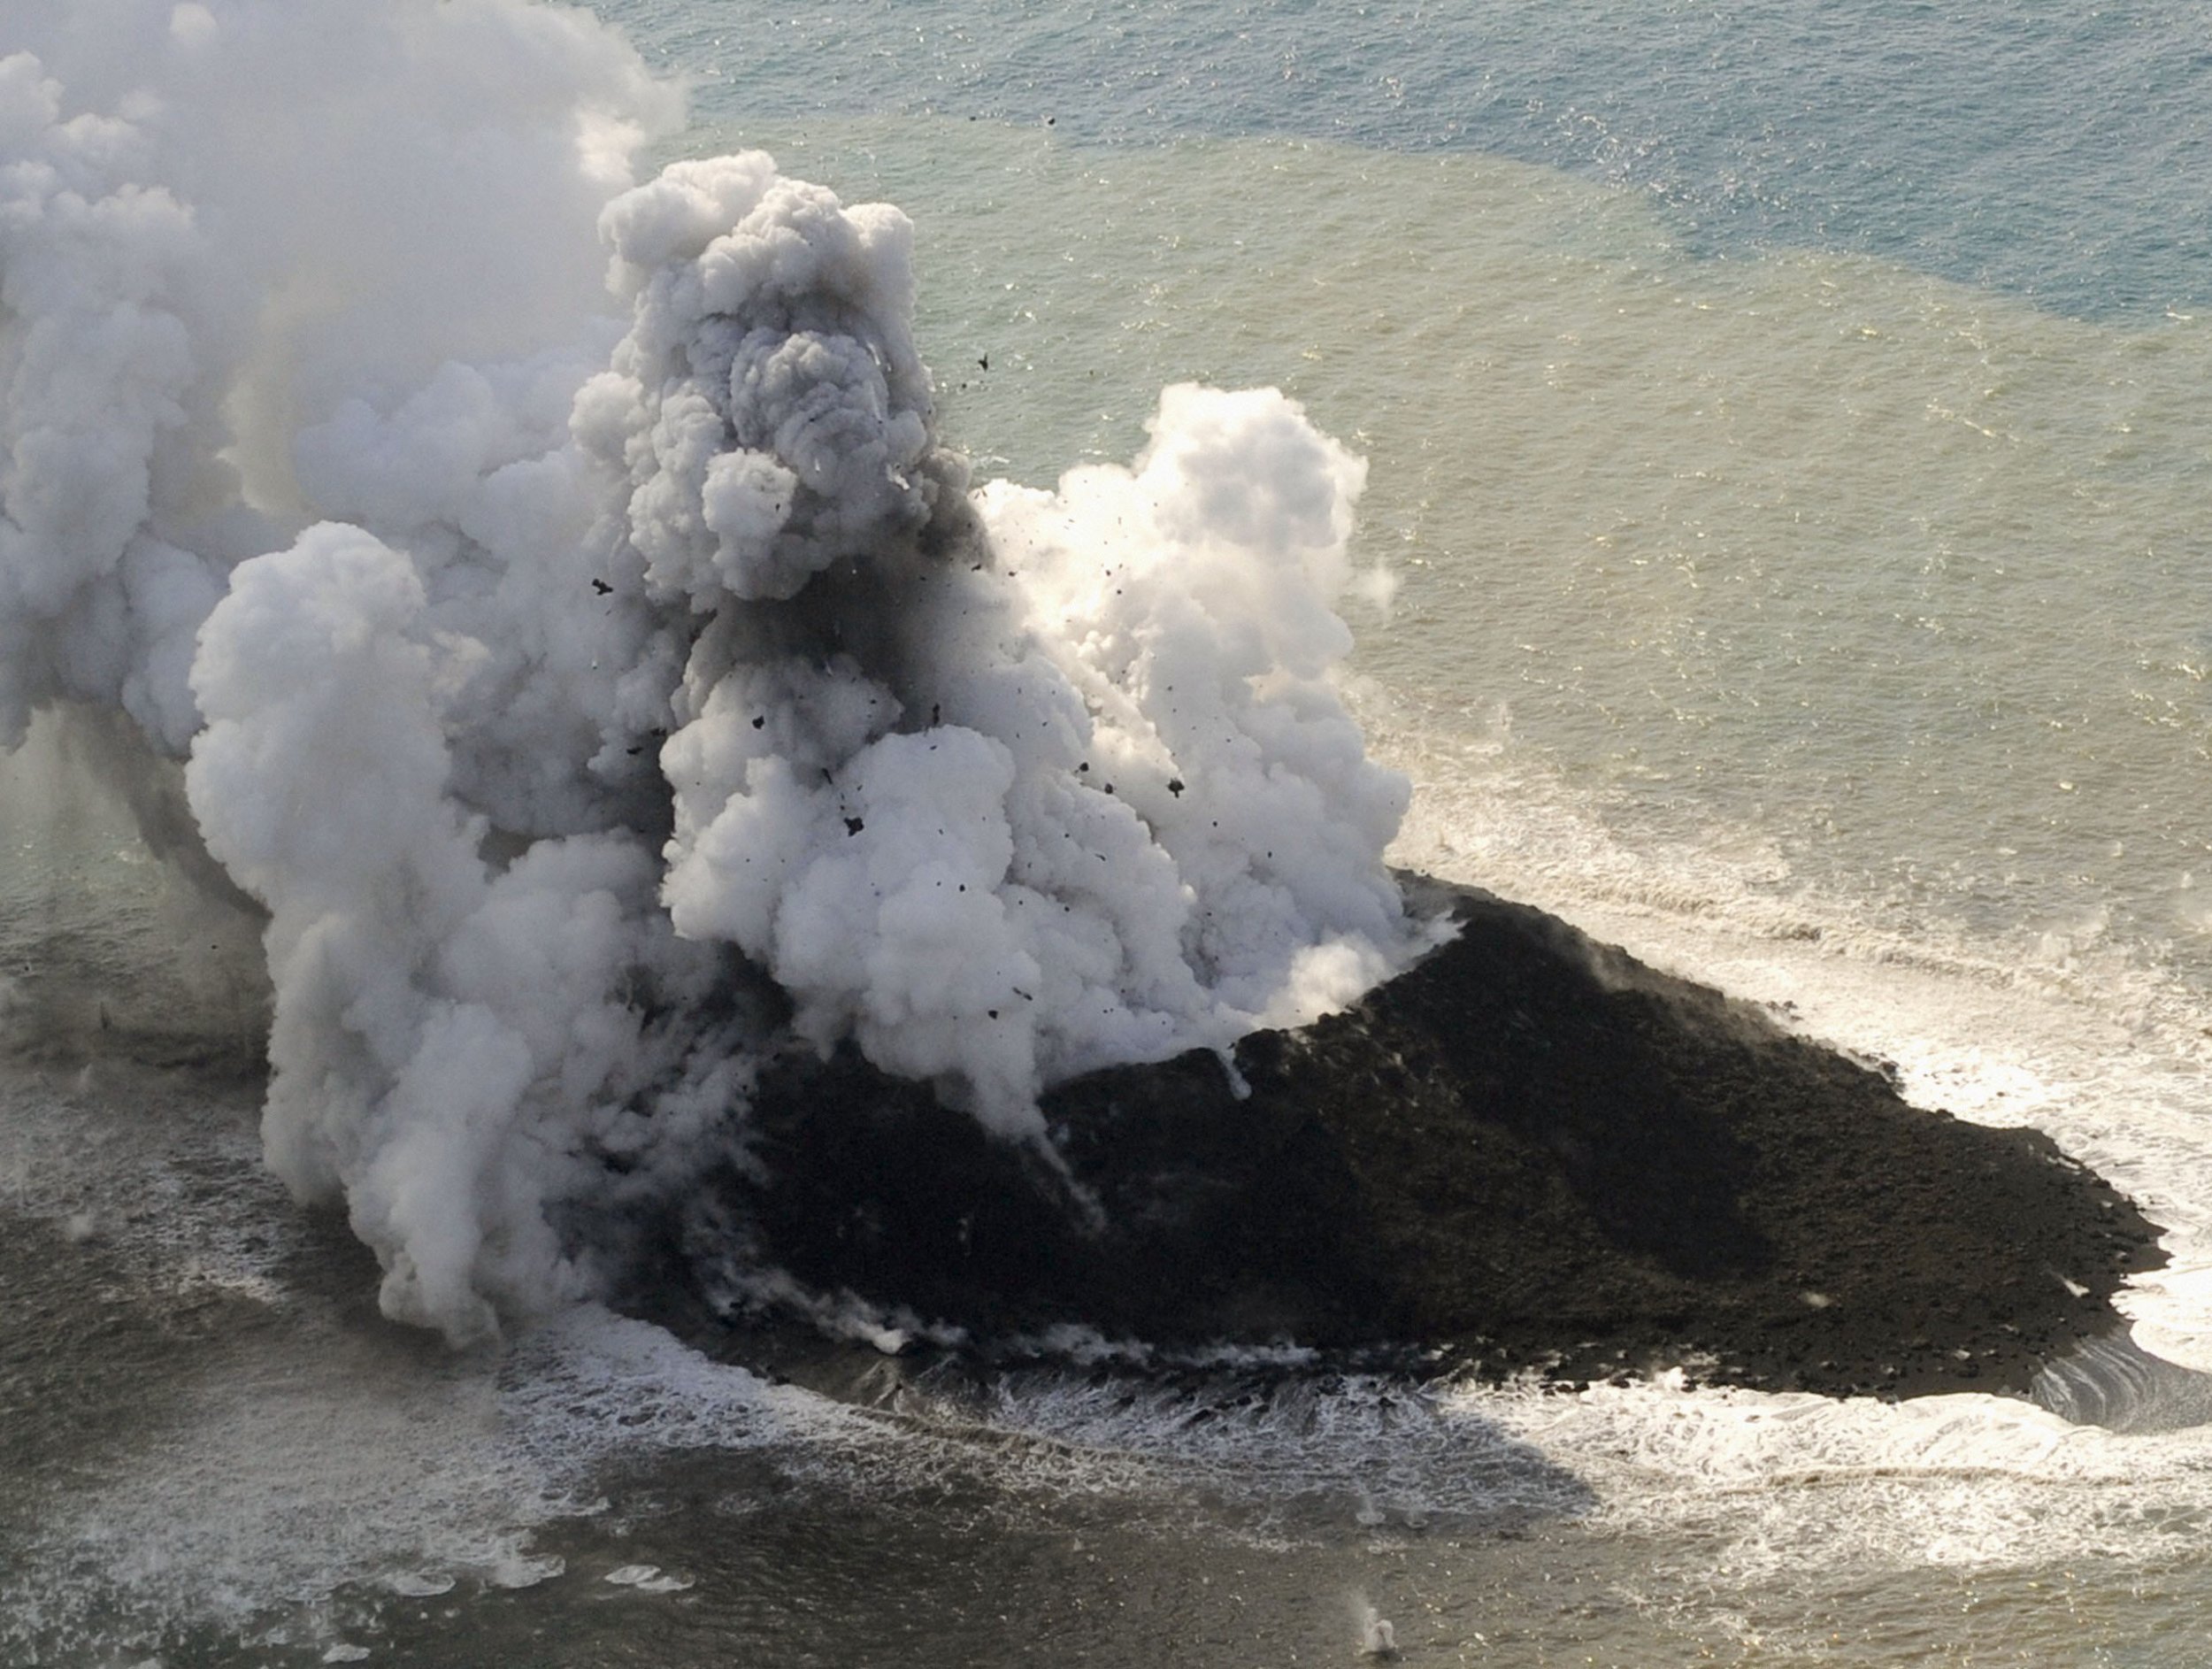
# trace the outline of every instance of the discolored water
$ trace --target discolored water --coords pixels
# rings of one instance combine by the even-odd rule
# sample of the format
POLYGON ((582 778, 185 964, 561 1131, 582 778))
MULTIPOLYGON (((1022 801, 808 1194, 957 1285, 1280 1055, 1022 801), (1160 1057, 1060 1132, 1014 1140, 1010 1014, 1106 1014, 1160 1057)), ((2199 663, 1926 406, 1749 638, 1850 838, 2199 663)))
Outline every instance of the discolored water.
MULTIPOLYGON (((607 0, 650 60, 698 80, 687 152, 767 143, 791 172, 903 204, 917 222, 923 339, 947 428, 987 475, 1045 485, 1072 464, 1130 457, 1164 382, 1275 383, 1371 461, 1359 540, 1400 581, 1392 607, 1354 616, 1370 742, 1417 783, 1400 859, 1542 903, 1652 958, 1790 1010, 1811 1033, 1892 1059, 1918 1100, 2050 1131, 2171 1227, 2172 1265, 2128 1296, 2143 1345, 2212 1368, 2211 560, 2200 509, 2212 438, 2206 195, 2212 64, 2196 12, 2159 4, 2054 14, 1981 5, 1363 6, 1355 23, 1310 5, 787 6, 607 0)), ((57 770, 52 733, 6 767, 2 972, 16 1062, 0 1098, 0 1657, 45 1664, 1354 1662, 1371 1613, 1417 1663, 2189 1665, 2212 1604, 2207 1427, 2118 1432, 1980 1396, 1890 1407, 1638 1385, 1565 1396, 1340 1382, 1262 1395, 1233 1373, 1194 1388, 1110 1367, 958 1392, 846 1359, 831 1396, 703 1362, 649 1329, 585 1311, 499 1355, 462 1356, 374 1316, 374 1268, 337 1220, 302 1214, 260 1171, 241 1047, 262 1024, 250 958, 140 845, 121 807, 57 770)))

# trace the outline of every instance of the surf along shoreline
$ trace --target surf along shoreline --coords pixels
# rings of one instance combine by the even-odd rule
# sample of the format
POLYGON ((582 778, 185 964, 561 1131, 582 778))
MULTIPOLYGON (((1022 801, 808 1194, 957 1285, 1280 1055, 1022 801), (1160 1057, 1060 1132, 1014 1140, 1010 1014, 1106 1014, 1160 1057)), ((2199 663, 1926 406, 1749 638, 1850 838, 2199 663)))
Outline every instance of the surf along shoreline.
POLYGON ((2025 1395, 2044 1365, 2124 1327, 2112 1299, 2128 1275, 2163 1265, 2158 1227, 2040 1132, 1985 1127, 1907 1104, 1884 1072, 1787 1031, 1758 1007, 1647 966, 1547 913, 1479 890, 1404 876, 1411 904, 1455 919, 1457 936, 1343 1012, 1295 1031, 1252 1034, 1225 1061, 1209 1051, 1088 1074, 1052 1089, 1041 1104, 1064 1173, 843 1049, 826 1061, 801 1050, 772 1061, 760 1080, 749 1150, 655 1231, 659 1250, 627 1304, 725 1356, 794 1323, 872 1315, 987 1364, 1035 1358, 1056 1339, 1129 1341, 1168 1361, 1228 1347, 1300 1346, 1309 1365, 1388 1365, 1495 1380, 1530 1373, 1563 1386, 1680 1369, 1694 1381, 1896 1398, 1959 1389, 2025 1395))

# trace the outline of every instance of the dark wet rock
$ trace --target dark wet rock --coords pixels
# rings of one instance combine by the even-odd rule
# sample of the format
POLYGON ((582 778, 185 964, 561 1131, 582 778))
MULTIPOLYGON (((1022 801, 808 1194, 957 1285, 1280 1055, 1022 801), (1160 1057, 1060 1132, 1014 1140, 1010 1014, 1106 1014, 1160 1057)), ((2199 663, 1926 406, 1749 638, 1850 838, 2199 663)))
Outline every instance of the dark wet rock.
MULTIPOLYGON (((1345 1361, 1404 1351, 1432 1365, 1497 1374, 1535 1369, 1567 1384, 1681 1365, 1700 1381, 1898 1396, 1954 1388, 2026 1392, 2040 1365, 2118 1327, 2110 1299, 2125 1274, 2162 1263, 2154 1227, 2112 1188, 2033 1131, 1989 1129, 1905 1104, 1885 1074, 1783 1030, 1755 1007, 1650 969, 1544 913, 1477 891, 1417 882, 1422 898, 1459 919, 1458 937, 1345 1012, 1296 1031, 1256 1033, 1236 1046, 1233 1075, 1210 1052, 1092 1074, 1053 1090, 1043 1105, 1064 1173, 1036 1151, 994 1141, 919 1087, 884 1077, 850 1051, 779 1060, 762 1080, 750 1164, 726 1166, 670 1229, 655 1311, 730 1311, 733 1272, 781 1270, 808 1293, 959 1330, 977 1355, 1003 1352, 1064 1323, 1172 1350, 1293 1341, 1345 1361)), ((757 1309, 804 1307, 790 1283, 753 1284, 757 1309)))

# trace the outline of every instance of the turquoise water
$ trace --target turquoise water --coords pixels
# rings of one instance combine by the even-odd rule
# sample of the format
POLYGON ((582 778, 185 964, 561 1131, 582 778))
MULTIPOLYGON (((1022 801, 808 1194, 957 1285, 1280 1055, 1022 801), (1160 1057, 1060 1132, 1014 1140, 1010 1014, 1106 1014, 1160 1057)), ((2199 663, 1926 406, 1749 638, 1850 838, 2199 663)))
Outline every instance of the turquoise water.
POLYGON ((2080 316, 2140 319, 2205 296, 2212 112, 2212 42, 2200 10, 2178 4, 2055 9, 1998 4, 1192 4, 1140 0, 1078 8, 903 4, 889 14, 821 4, 771 8, 646 1, 604 6, 656 64, 697 79, 696 110, 704 119, 772 124, 867 115, 933 116, 1054 127, 1071 143, 1145 147, 1197 136, 1317 139, 1398 154, 1479 153, 1532 163, 1646 195, 1665 206, 1671 228, 1706 255, 1786 246, 1862 252, 2080 316))
MULTIPOLYGON (((612 8, 651 58, 698 78, 691 147, 762 142, 847 194, 899 201, 918 223, 925 351, 939 368, 946 426, 992 472, 1044 485, 1072 461, 1130 454, 1158 384, 1182 378, 1281 385, 1371 458, 1361 547, 1402 581, 1388 616, 1357 619, 1370 735, 1417 783, 1405 858, 1550 904, 1652 956, 1783 1004, 1815 1031, 1896 1060, 1922 1099, 1993 1120, 2033 1119, 2121 1178, 2177 1228, 2175 1271, 2136 1298, 2141 1340, 2204 1362, 2203 1230, 2212 1202, 2206 1058, 2212 573, 2200 488, 2212 448, 2212 339, 2196 313, 2212 282, 2212 40, 2192 8, 1851 5, 1125 6, 901 8, 893 20, 837 8, 612 8)), ((1965 1404, 1891 1419, 1849 1409, 1668 1406, 1485 1412, 1595 1487, 1591 1542, 1547 1533, 1526 1564, 1501 1542, 1463 1566, 1431 1554, 1425 1651, 1442 1662, 2186 1663, 2208 1575, 2195 1556, 2194 1434, 2101 1447, 1965 1404)), ((1399 1557, 1400 1521, 1385 1512, 1364 1558, 1399 1557)))
MULTIPOLYGON (((989 475, 1030 483, 1137 450, 1164 383, 1277 384, 1371 462, 1358 547, 1399 581, 1389 609, 1357 608, 1355 698, 1375 748, 1416 781, 1401 859, 1536 900, 1647 956, 1775 1004, 1814 1034, 1890 1059, 1924 1104, 2047 1129, 2170 1226, 2174 1265, 2129 1296, 2139 1342, 2212 1368, 2212 563, 2201 501, 2212 455, 2212 27, 2195 8, 1854 5, 745 5, 647 0, 598 8, 695 95, 667 156, 765 143, 792 173, 902 204, 916 220, 921 333, 947 430, 989 475)), ((39 1664, 1351 1663, 1378 1614, 1416 1664, 2191 1665, 2211 1600, 2212 1434, 2075 1427, 2029 1404, 1962 1396, 1893 1408, 1640 1385, 1566 1396, 1340 1383, 1274 1397, 1102 1372, 963 1393, 860 1355, 813 1393, 710 1366, 649 1331, 588 1311, 499 1357, 460 1357, 373 1316, 374 1268, 339 1221, 298 1212, 261 1171, 234 1044, 257 1024, 243 975, 99 795, 57 801, 43 736, 5 779, 10 1024, 71 1041, 9 1076, 0 1129, 3 1644, 39 1664)))

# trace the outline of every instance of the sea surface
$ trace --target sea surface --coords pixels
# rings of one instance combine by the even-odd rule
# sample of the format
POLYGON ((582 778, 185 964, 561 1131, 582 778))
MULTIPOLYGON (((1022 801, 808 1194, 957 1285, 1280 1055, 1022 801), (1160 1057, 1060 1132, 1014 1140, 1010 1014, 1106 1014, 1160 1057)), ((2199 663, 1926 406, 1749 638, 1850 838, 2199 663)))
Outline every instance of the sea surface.
MULTIPOLYGON (((1416 784, 1398 861, 1528 900, 1895 1067, 1912 1098, 1975 1119, 2044 1128, 2168 1226, 2171 1264, 2123 1295, 2141 1348, 2212 1371, 2212 17, 2181 3, 2059 8, 1899 0, 1405 4, 603 0, 651 65, 691 84, 692 123, 662 158, 762 145, 791 173, 910 212, 943 427, 985 476, 1047 486, 1071 465, 1133 456, 1163 384, 1278 385, 1371 464, 1357 548, 1399 581, 1388 608, 1356 604, 1356 701, 1373 749, 1416 784)), ((1565 1394, 1100 1367, 974 1388, 866 1365, 809 1389, 710 1365, 645 1326, 585 1310, 495 1355, 468 1355, 376 1319, 373 1264, 336 1219, 300 1212, 259 1166, 248 944, 194 907, 115 795, 85 785, 93 743, 50 722, 0 773, 0 994, 14 1035, 51 1040, 0 1078, 0 1661, 48 1665, 1354 1664, 1386 1619, 1408 1664, 2192 1665, 2212 1650, 2212 1435, 2187 1399, 2114 1392, 2102 1426, 2020 1401, 1954 1396, 1896 1406, 1641 1383, 1565 1394)))

